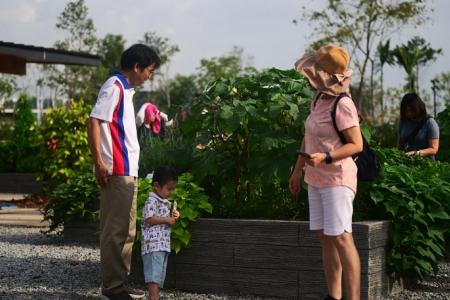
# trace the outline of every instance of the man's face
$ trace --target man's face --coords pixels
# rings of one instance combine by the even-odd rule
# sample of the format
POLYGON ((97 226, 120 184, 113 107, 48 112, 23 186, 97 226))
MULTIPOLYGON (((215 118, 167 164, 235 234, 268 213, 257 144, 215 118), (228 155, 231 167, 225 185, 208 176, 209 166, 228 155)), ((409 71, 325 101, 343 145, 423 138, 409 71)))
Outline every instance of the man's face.
POLYGON ((146 80, 150 80, 153 74, 155 65, 153 64, 150 65, 145 68, 142 69, 136 64, 134 68, 133 76, 131 84, 133 86, 141 86, 146 80))

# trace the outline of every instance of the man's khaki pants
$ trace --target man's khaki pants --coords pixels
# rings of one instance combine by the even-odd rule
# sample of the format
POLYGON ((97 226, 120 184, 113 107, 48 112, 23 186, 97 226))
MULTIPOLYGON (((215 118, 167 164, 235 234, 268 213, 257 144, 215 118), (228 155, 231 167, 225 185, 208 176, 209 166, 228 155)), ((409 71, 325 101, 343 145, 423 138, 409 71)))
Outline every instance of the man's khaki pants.
POLYGON ((107 186, 101 188, 100 215, 100 255, 101 259, 102 291, 103 294, 115 294, 123 291, 130 271, 131 260, 133 244, 136 232, 136 211, 137 183, 135 177, 131 176, 108 176, 107 186))

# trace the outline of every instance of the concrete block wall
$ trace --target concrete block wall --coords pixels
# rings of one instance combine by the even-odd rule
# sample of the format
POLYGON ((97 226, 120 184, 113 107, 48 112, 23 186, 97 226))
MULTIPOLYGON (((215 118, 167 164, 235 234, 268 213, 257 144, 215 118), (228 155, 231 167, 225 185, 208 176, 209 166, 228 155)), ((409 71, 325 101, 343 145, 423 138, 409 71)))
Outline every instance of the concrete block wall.
POLYGON ((0 193, 17 194, 41 194, 42 190, 41 184, 37 180, 35 174, 25 173, 0 173, 0 193))
MULTIPOLYGON (((320 244, 317 237, 309 231, 309 222, 265 220, 201 219, 191 225, 192 247, 181 251, 179 255, 171 254, 167 272, 166 287, 201 293, 222 293, 232 295, 254 295, 292 299, 322 299, 326 293, 326 286, 322 268, 320 244)), ((388 235, 389 221, 368 221, 353 223, 353 234, 361 259, 361 299, 373 300, 380 299, 390 293, 392 285, 385 269, 385 251, 388 235)), ((134 263, 132 272, 135 279, 143 281, 142 265, 134 263)))

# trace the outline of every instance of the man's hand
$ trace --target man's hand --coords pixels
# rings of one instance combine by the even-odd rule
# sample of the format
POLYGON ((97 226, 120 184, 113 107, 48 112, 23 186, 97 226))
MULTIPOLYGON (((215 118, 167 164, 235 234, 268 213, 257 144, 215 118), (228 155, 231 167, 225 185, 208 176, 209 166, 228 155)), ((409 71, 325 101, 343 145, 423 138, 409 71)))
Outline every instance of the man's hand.
POLYGON ((98 184, 102 187, 106 186, 108 177, 108 172, 107 168, 105 164, 101 162, 101 163, 95 165, 95 174, 97 181, 98 184))

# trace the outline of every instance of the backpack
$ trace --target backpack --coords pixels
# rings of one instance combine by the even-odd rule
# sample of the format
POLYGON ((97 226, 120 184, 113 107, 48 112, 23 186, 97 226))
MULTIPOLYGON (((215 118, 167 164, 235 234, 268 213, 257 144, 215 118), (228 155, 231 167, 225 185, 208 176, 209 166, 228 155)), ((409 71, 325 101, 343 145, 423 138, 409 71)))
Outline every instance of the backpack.
MULTIPOLYGON (((378 158, 374 151, 370 147, 367 141, 362 134, 363 145, 363 149, 360 153, 356 154, 353 158, 358 169, 357 174, 357 179, 360 181, 371 181, 375 179, 381 175, 381 166, 378 158)), ((336 114, 337 106, 340 100, 345 96, 351 98, 348 94, 342 93, 336 98, 331 115, 333 126, 343 144, 347 144, 345 137, 342 132, 339 131, 336 122, 336 114)))

